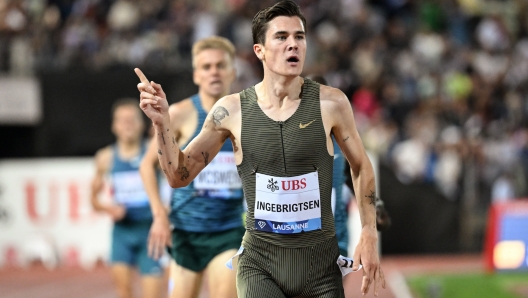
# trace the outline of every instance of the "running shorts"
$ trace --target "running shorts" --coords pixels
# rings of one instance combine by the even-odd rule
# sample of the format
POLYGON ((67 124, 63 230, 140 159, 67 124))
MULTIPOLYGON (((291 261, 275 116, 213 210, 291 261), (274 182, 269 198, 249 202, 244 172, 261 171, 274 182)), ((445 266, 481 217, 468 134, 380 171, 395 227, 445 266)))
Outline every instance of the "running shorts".
POLYGON ((339 298, 345 296, 342 282, 342 274, 336 262, 339 256, 339 250, 336 237, 325 240, 313 246, 297 248, 286 248, 269 243, 247 235, 243 244, 244 249, 238 259, 237 280, 237 292, 239 298, 296 297, 339 298))
POLYGON ((140 221, 136 222, 126 221, 128 222, 115 223, 112 233, 111 261, 113 264, 118 263, 123 263, 129 266, 138 266, 141 275, 150 275, 161 276, 162 272, 162 268, 159 262, 149 257, 147 246, 148 237, 151 225, 151 221, 140 221))
POLYGON ((214 257, 225 251, 233 249, 237 250, 240 247, 245 230, 242 226, 236 228, 218 232, 191 232, 175 229, 172 231, 172 242, 171 255, 178 265, 195 272, 199 272, 203 271, 214 257))

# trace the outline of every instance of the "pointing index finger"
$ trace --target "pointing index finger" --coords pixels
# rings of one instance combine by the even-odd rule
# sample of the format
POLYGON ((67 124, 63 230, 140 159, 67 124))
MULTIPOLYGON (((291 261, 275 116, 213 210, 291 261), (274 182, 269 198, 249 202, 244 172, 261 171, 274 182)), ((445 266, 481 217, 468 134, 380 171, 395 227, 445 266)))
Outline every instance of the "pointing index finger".
POLYGON ((150 85, 149 81, 148 80, 141 70, 139 68, 135 68, 134 70, 137 75, 142 83, 147 84, 145 85, 150 85))

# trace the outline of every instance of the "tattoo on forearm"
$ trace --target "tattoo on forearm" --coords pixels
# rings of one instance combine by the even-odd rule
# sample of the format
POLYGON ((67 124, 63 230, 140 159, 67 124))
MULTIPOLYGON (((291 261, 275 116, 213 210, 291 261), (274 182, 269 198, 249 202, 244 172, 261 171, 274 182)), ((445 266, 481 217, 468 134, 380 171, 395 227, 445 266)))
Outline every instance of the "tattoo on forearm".
POLYGON ((167 163, 170 165, 173 163, 170 161, 167 163))
POLYGON ((189 172, 187 168, 184 166, 178 169, 178 174, 180 174, 181 178, 182 181, 186 180, 189 176, 189 172))
POLYGON ((158 154, 161 155, 162 155, 162 153, 161 149, 158 148, 158 154))
POLYGON ((222 123, 221 122, 220 120, 224 119, 227 116, 229 116, 228 110, 221 106, 220 106, 216 108, 213 113, 213 120, 216 126, 218 126, 222 123))
POLYGON ((165 141, 163 132, 162 131, 161 135, 163 142, 164 145, 166 145, 166 142, 165 141))
POLYGON ((349 138, 349 136, 347 136, 344 140, 343 138, 343 142, 346 142, 349 138))
POLYGON ((202 152, 202 157, 203 155, 204 159, 205 166, 207 166, 209 162, 209 153, 207 152, 202 152))
POLYGON ((173 145, 176 145, 175 137, 173 135, 172 140, 173 145))
POLYGON ((370 204, 375 205, 376 201, 377 201, 376 194, 375 192, 371 190, 371 194, 370 195, 366 195, 366 197, 370 199, 369 205, 370 204))

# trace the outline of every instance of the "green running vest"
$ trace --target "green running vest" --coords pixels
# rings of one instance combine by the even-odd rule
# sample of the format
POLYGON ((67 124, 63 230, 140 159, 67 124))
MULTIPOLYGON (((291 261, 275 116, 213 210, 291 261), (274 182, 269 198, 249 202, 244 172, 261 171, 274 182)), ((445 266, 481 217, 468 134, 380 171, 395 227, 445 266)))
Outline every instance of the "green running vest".
POLYGON ((301 94, 301 101, 295 113, 285 121, 276 121, 269 118, 261 109, 257 102, 257 97, 254 86, 240 92, 242 122, 241 131, 241 147, 243 151, 243 161, 237 168, 242 181, 244 193, 248 207, 246 222, 247 233, 244 237, 244 241, 251 241, 253 237, 279 246, 292 248, 310 246, 335 236, 334 220, 331 208, 331 198, 333 167, 333 156, 328 154, 325 135, 320 106, 320 84, 305 78, 301 94), (255 222, 254 218, 256 173, 279 177, 291 177, 305 174, 318 171, 321 205, 321 230, 291 234, 281 234, 265 232, 255 230, 255 222))

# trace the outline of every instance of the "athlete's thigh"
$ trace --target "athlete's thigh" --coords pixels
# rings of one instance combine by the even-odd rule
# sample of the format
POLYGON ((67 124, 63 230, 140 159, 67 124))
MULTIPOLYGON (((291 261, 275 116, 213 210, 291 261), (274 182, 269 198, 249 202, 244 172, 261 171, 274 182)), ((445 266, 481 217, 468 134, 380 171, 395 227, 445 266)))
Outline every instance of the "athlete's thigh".
POLYGON ((171 260, 170 277, 170 282, 172 286, 172 290, 169 298, 194 298, 198 297, 199 292, 203 275, 203 272, 195 272, 185 268, 179 265, 173 260, 171 260))
POLYGON ((117 288, 119 298, 128 298, 132 297, 132 276, 133 268, 127 264, 123 263, 114 263, 111 267, 112 274, 115 284, 117 288))
MULTIPOLYGON (((236 254, 237 250, 235 249, 231 249, 221 253, 214 257, 208 265, 206 270, 208 283, 210 291, 210 298, 226 298, 237 297, 236 292, 236 271, 230 269, 226 266, 226 262, 236 254)), ((236 263, 234 265, 236 269, 236 263)))

